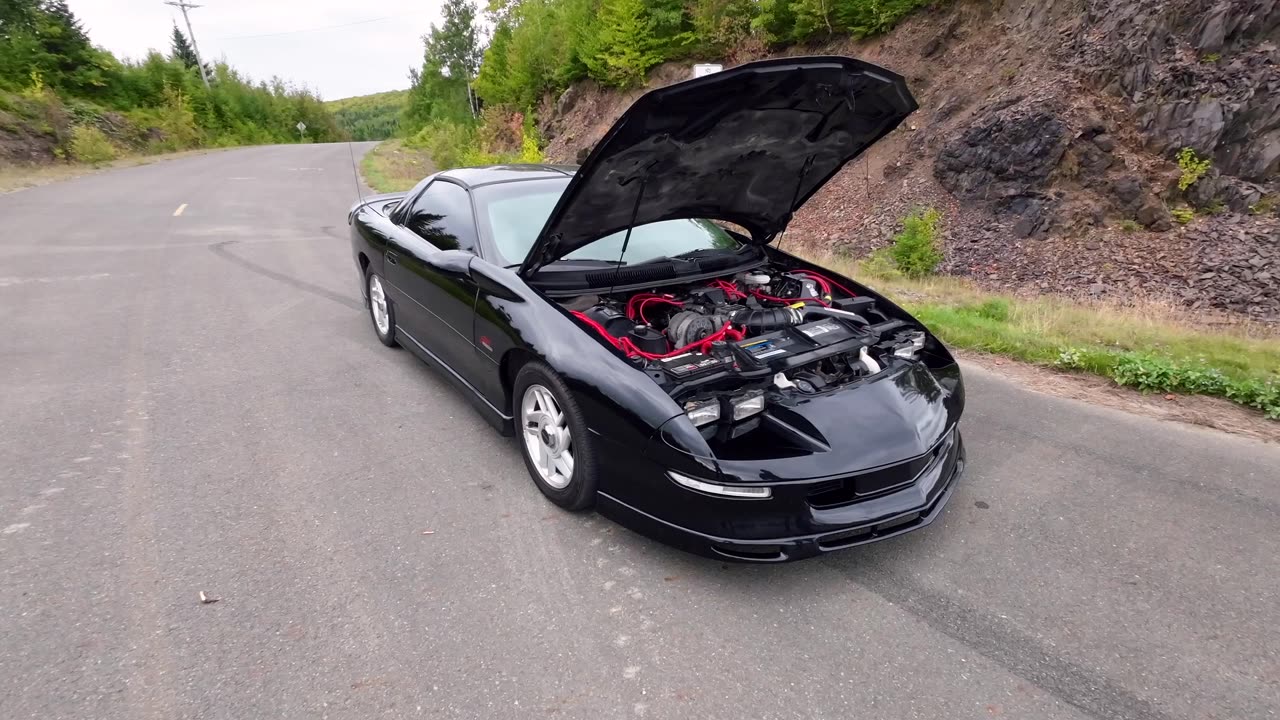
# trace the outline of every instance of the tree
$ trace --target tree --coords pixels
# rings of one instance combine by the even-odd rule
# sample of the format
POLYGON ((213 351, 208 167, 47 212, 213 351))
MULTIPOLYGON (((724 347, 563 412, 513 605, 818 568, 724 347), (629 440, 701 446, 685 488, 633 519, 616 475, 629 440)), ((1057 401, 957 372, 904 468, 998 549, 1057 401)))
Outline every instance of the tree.
MULTIPOLYGON (((184 34, 175 24, 171 38, 171 57, 175 60, 179 61, 188 69, 198 68, 198 57, 193 47, 184 34)), ((211 83, 215 77, 213 68, 209 63, 204 63, 204 69, 206 76, 210 78, 211 83)))
POLYGON ((642 0, 603 0, 600 6, 595 35, 587 39, 582 56, 590 75, 601 82, 621 88, 635 87, 644 84, 646 70, 663 61, 661 42, 656 36, 642 0))
POLYGON ((182 62, 188 68, 196 68, 199 62, 195 52, 185 35, 181 31, 175 24, 173 28, 171 40, 171 57, 182 62))
POLYGON ((470 0, 446 0, 443 10, 444 23, 439 27, 432 24, 424 39, 424 58, 421 70, 410 70, 411 88, 402 123, 409 133, 435 122, 459 122, 472 120, 477 112, 471 90, 471 84, 478 70, 482 55, 475 23, 475 9, 470 0))
POLYGON ((476 9, 470 0, 446 0, 442 9, 443 25, 438 29, 432 25, 428 34, 424 39, 426 64, 436 64, 447 72, 448 76, 469 81, 475 77, 482 57, 477 29, 475 25, 476 9))

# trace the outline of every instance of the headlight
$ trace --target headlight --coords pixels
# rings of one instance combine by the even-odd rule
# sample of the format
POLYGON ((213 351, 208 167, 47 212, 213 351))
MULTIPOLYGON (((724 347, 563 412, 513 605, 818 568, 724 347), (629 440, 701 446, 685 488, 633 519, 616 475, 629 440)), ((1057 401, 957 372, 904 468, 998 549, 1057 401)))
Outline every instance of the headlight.
POLYGON ((894 350, 894 355, 901 358, 909 359, 913 359, 919 351, 923 349, 926 339, 925 333, 917 331, 905 335, 906 342, 894 350))
POLYGON ((767 486, 725 485, 697 480, 668 470, 668 476, 676 483, 687 488, 714 495, 726 497, 753 499, 767 499, 771 497, 771 488, 767 486))
POLYGON ((711 399, 700 401, 691 401, 684 405, 685 413, 696 427, 702 426, 719 420, 721 412, 719 399, 711 399))
POLYGON ((736 422, 763 411, 765 403, 763 391, 750 391, 730 398, 730 403, 732 407, 732 420, 736 422))

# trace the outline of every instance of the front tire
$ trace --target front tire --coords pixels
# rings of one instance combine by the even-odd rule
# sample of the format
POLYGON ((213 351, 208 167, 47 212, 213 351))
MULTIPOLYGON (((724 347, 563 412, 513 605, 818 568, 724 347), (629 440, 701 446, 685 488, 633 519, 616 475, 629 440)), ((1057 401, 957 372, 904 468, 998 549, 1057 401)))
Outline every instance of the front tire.
POLYGON ((388 347, 398 347, 395 338, 395 312, 392 304, 387 296, 382 278, 371 270, 366 276, 366 302, 375 331, 380 342, 388 347))
POLYGON ((552 502, 568 510, 582 510, 594 504, 597 484, 597 466, 594 443, 571 392, 557 374, 544 364, 536 361, 523 365, 514 382, 513 403, 521 451, 527 468, 537 488, 552 502))

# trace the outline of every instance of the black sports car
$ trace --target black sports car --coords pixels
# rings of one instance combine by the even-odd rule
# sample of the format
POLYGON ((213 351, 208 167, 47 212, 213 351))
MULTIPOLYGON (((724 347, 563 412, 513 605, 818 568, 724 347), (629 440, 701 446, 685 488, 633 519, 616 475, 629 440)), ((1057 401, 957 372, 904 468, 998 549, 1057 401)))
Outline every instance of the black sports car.
POLYGON ((350 210, 353 250, 377 337, 387 346, 401 345, 446 373, 496 428, 516 434, 533 482, 549 500, 571 511, 591 506, 626 526, 698 553, 735 560, 770 562, 791 560, 893 536, 925 526, 938 516, 964 466, 964 452, 958 426, 965 399, 958 365, 942 344, 908 313, 865 286, 770 246, 798 208, 843 166, 897 126, 917 106, 899 75, 847 57, 815 57, 756 62, 646 93, 621 117, 579 168, 535 165, 456 169, 431 175, 408 192, 366 198, 350 210))

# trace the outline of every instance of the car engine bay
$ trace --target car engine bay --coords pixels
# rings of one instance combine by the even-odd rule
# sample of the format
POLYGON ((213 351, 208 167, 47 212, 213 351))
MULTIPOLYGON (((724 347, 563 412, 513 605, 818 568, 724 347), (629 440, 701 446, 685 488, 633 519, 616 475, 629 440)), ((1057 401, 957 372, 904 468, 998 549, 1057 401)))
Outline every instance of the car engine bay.
POLYGON ((734 400, 713 419, 742 412, 763 409, 763 393, 791 396, 818 395, 880 373, 896 364, 913 361, 926 345, 927 335, 918 325, 888 316, 873 297, 859 295, 821 272, 770 264, 756 269, 706 281, 630 293, 578 296, 562 304, 584 326, 627 357, 689 411, 696 424, 700 424, 694 412, 701 401, 709 405, 705 417, 710 418, 716 393, 746 392, 745 400, 734 400))

